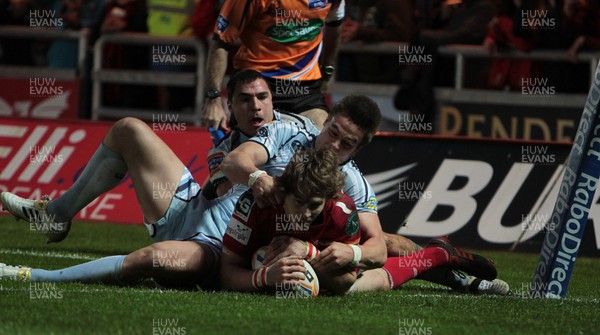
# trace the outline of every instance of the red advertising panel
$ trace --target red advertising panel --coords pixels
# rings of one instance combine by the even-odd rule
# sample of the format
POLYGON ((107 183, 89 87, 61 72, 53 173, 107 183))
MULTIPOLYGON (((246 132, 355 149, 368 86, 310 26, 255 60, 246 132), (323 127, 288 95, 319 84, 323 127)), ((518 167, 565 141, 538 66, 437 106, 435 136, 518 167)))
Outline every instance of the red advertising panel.
MULTIPOLYGON (((0 118, 0 191, 9 191, 29 199, 40 199, 44 194, 54 198, 69 188, 77 178, 101 142, 112 123, 72 121, 73 122, 40 121, 0 118)), ((206 160, 207 154, 212 145, 209 132, 183 124, 174 125, 162 124, 149 124, 155 131, 179 157, 192 173, 198 182, 202 183, 208 175, 206 160)), ((101 196, 81 211, 75 219, 129 223, 143 223, 143 217, 134 190, 131 178, 127 175, 119 186, 101 196)))
POLYGON ((2 89, 0 92, 0 117, 15 117, 32 118, 55 119, 75 119, 78 117, 79 100, 79 79, 67 80, 59 80, 55 78, 48 77, 22 78, 24 79, 4 78, 0 77, 0 86, 2 89))

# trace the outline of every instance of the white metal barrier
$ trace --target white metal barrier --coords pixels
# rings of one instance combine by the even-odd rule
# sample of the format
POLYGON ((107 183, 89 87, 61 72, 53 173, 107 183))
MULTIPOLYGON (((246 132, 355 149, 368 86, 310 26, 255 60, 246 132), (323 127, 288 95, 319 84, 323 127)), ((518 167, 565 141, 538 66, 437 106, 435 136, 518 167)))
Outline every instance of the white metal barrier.
MULTIPOLYGON (((586 94, 568 94, 558 93, 554 95, 555 99, 533 99, 516 91, 504 91, 488 89, 465 89, 463 85, 466 58, 509 59, 524 59, 563 62, 569 62, 565 50, 536 50, 528 53, 517 51, 503 51, 490 56, 483 47, 476 45, 449 45, 438 48, 442 56, 455 57, 456 67, 453 87, 436 87, 435 92, 436 100, 446 102, 467 102, 487 104, 508 105, 542 106, 563 107, 579 109, 585 104, 586 94)), ((381 108, 384 118, 396 123, 398 119, 398 112, 393 106, 392 99, 398 88, 398 84, 384 84, 345 82, 333 82, 328 86, 335 99, 352 93, 369 95, 376 99, 381 108)), ((372 54, 387 55, 399 57, 409 44, 394 42, 371 43, 352 42, 340 46, 340 53, 359 54, 372 54)), ((590 63, 590 79, 593 76, 600 57, 600 52, 582 52, 578 54, 579 61, 590 63)))
MULTIPOLYGON (((456 64, 455 81, 454 87, 457 91, 463 89, 463 78, 465 63, 465 58, 519 59, 526 60, 555 61, 553 62, 568 62, 567 54, 566 50, 534 50, 529 52, 525 52, 514 50, 501 51, 491 55, 482 46, 474 45, 448 45, 439 47, 438 50, 442 55, 454 56, 456 64)), ((592 82, 598 62, 600 58, 600 52, 579 52, 577 58, 581 61, 589 63, 590 75, 590 83, 592 82)))
POLYGON ((193 113, 177 112, 170 111, 179 115, 178 121, 184 121, 199 124, 201 109, 204 97, 203 92, 205 57, 205 49, 202 43, 193 37, 158 36, 141 33, 119 33, 117 34, 106 34, 99 38, 94 47, 94 62, 92 76, 93 83, 92 98, 92 119, 97 120, 101 118, 120 118, 124 116, 134 116, 144 120, 150 120, 158 113, 165 113, 165 111, 141 109, 121 108, 104 106, 102 102, 102 83, 112 83, 146 85, 157 85, 187 87, 195 87, 195 93, 193 113), (149 45, 168 46, 179 46, 193 48, 196 54, 195 63, 197 69, 193 72, 175 72, 144 70, 112 69, 106 69, 101 66, 104 58, 104 49, 107 43, 145 46, 149 45))
MULTIPOLYGON (((481 45, 468 45, 457 44, 453 45, 440 46, 438 50, 441 55, 454 57, 456 66, 454 82, 454 90, 463 90, 465 60, 468 58, 504 59, 519 59, 564 62, 568 62, 566 50, 534 50, 530 52, 524 52, 516 50, 508 50, 495 53, 491 55, 481 45)), ((407 43, 399 42, 365 43, 359 42, 344 43, 340 48, 340 53, 382 54, 387 55, 401 55, 408 45, 407 43)), ((578 60, 589 63, 590 75, 590 82, 592 81, 598 63, 600 59, 600 51, 596 52, 585 51, 578 53, 578 60)))

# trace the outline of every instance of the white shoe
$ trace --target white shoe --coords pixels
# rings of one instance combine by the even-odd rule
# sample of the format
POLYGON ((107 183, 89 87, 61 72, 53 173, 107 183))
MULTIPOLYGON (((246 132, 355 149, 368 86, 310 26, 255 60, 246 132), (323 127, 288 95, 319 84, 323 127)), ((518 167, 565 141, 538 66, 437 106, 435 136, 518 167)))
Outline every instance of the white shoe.
POLYGON ((492 281, 484 280, 474 277, 469 280, 469 286, 474 294, 475 293, 491 295, 509 295, 510 289, 508 283, 500 279, 495 279, 492 281))
POLYGON ((12 266, 4 264, 5 263, 0 263, 0 280, 4 280, 21 281, 26 282, 30 281, 30 268, 26 267, 18 266, 12 266))
POLYGON ((30 229, 43 232, 48 238, 47 242, 49 243, 62 241, 68 235, 72 221, 64 222, 55 222, 55 216, 47 213, 46 209, 50 201, 47 196, 42 200, 31 200, 22 198, 9 192, 2 192, 0 195, 0 201, 4 210, 8 211, 18 219, 24 220, 30 223, 30 229))

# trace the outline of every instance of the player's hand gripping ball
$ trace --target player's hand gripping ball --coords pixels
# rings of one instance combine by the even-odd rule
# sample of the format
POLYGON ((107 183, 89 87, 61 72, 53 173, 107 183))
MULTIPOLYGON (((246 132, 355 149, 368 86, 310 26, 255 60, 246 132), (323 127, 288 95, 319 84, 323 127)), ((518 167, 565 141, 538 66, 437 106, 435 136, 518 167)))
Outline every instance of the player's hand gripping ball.
MULTIPOLYGON (((298 284, 293 286, 293 289, 297 292, 302 296, 307 297, 317 297, 319 293, 319 281, 315 271, 309 263, 305 260, 303 260, 306 271, 304 274, 305 279, 298 282, 298 284)), ((252 258, 252 267, 254 271, 262 267, 266 252, 267 247, 265 246, 258 249, 254 254, 252 258)))

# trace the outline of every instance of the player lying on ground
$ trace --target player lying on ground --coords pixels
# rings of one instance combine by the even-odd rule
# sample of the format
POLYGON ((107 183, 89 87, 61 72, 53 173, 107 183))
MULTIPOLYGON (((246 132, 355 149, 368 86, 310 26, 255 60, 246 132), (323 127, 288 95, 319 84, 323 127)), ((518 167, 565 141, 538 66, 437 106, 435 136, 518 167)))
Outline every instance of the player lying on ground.
MULTIPOLYGON (((411 241, 398 235, 383 234, 377 213, 377 199, 368 181, 364 178, 351 158, 356 153, 369 142, 379 127, 381 115, 377 104, 366 96, 347 96, 333 107, 321 132, 309 123, 303 124, 277 122, 267 124, 258 131, 256 136, 245 142, 227 155, 220 168, 233 183, 247 184, 253 191, 255 201, 261 205, 281 205, 282 198, 275 187, 273 176, 280 174, 294 152, 301 148, 305 148, 331 146, 337 154, 341 169, 346 175, 343 192, 353 199, 357 207, 362 237, 361 246, 357 249, 342 243, 330 242, 317 259, 315 271, 325 272, 343 268, 357 260, 356 266, 365 269, 380 267, 386 262, 387 256, 403 256, 422 249, 411 241)), ((508 285, 500 280, 490 282, 470 276, 465 276, 449 267, 441 267, 425 272, 419 278, 438 283, 465 292, 483 292, 499 294, 508 294, 508 285)), ((266 262, 276 255, 282 257, 292 255, 291 251, 284 251, 288 245, 284 243, 276 243, 272 248, 273 252, 267 254, 266 262)))
MULTIPOLYGON (((337 156, 329 147, 296 152, 282 174, 275 178, 275 187, 281 189, 284 200, 281 205, 261 207, 255 203, 251 190, 241 195, 225 235, 223 255, 221 261, 221 283, 223 289, 241 291, 258 291, 280 285, 287 287, 299 284, 299 280, 304 279, 305 269, 301 258, 280 258, 268 267, 252 271, 252 257, 259 248, 268 245, 277 236, 294 236, 301 242, 298 246, 302 252, 317 249, 313 246, 321 239, 349 244, 357 245, 360 239, 360 233, 355 205, 352 199, 340 192, 344 182, 344 176, 338 167, 337 156)), ((341 294, 347 291, 356 279, 354 268, 346 267, 334 271, 316 272, 322 288, 330 292, 341 294)))
MULTIPOLYGON (((200 188, 184 165, 164 142, 142 121, 130 117, 115 123, 75 183, 63 194, 53 201, 27 200, 7 192, 0 193, 0 200, 5 208, 18 218, 31 222, 52 223, 51 227, 64 228, 47 232, 49 242, 58 242, 65 238, 69 231, 71 219, 84 207, 100 195, 118 185, 127 172, 131 175, 138 200, 150 233, 156 243, 127 255, 112 256, 64 270, 56 271, 31 270, 31 280, 36 280, 134 283, 151 276, 165 286, 193 286, 210 282, 216 273, 222 246, 222 239, 237 198, 245 188, 233 189, 226 195, 210 201, 202 195, 200 188), (158 184, 169 187, 168 196, 160 198, 153 196, 153 187, 158 184)), ((218 196, 225 194, 232 184, 227 182, 218 168, 222 156, 254 134, 264 123, 281 117, 279 113, 273 112, 269 87, 259 73, 254 71, 242 71, 232 77, 228 83, 229 99, 228 104, 236 123, 235 130, 209 153, 209 165, 218 196)), ((4 266, 4 274, 15 278, 20 269, 4 266)))
MULTIPOLYGON (((319 251, 316 246, 320 240, 335 241, 356 247, 360 239, 360 230, 354 201, 346 195, 339 192, 344 183, 344 177, 338 166, 337 155, 328 147, 296 152, 282 174, 274 178, 275 187, 282 191, 283 201, 281 205, 261 207, 256 204, 250 190, 241 195, 224 238, 224 250, 221 262, 221 283, 223 289, 251 292, 280 287, 295 287, 304 277, 305 270, 302 258, 317 266, 319 251), (295 250, 297 256, 276 258, 259 269, 252 270, 253 255, 260 247, 271 244, 274 240, 288 244, 288 248, 295 250)), ((496 277, 495 267, 481 256, 465 253, 453 247, 445 239, 440 238, 428 248, 404 257, 389 257, 383 268, 364 271, 355 283, 355 268, 351 265, 329 271, 315 270, 322 289, 335 294, 360 291, 385 290, 395 288, 422 272, 447 264, 490 280, 496 277)))

